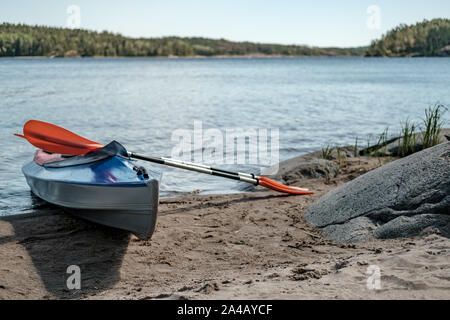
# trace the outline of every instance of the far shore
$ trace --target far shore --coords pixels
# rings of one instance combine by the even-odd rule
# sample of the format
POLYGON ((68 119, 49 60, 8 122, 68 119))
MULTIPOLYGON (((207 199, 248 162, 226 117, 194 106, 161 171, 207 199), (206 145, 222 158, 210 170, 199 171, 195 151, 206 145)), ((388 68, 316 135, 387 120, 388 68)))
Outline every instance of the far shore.
POLYGON ((449 57, 437 56, 428 57, 426 56, 410 56, 388 57, 353 56, 345 55, 318 55, 314 56, 306 55, 301 56, 285 55, 273 55, 251 54, 246 55, 223 55, 203 56, 199 55, 191 56, 75 56, 71 57, 69 56, 65 57, 47 56, 26 56, 4 57, 0 57, 0 59, 285 59, 287 58, 292 59, 323 58, 351 58, 372 59, 376 58, 389 59, 406 59, 429 58, 447 58, 449 57))
POLYGON ((86 57, 78 56, 69 57, 43 56, 27 56, 5 57, 0 57, 0 59, 8 59, 6 58, 15 59, 87 59, 125 59, 129 58, 144 59, 152 58, 173 59, 212 59, 235 58, 246 58, 250 59, 255 58, 263 58, 267 59, 280 58, 340 58, 365 58, 362 56, 346 56, 342 55, 322 56, 301 56, 279 55, 270 55, 251 54, 247 55, 226 55, 204 56, 197 55, 195 56, 84 56, 86 57))

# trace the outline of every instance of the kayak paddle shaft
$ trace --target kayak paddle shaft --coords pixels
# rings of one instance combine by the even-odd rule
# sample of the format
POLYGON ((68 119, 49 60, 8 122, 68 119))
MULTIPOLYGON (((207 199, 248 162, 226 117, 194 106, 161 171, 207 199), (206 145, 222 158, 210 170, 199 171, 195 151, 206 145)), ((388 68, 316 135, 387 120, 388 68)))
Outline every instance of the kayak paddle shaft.
POLYGON ((225 170, 213 168, 208 166, 177 160, 159 157, 155 157, 132 152, 128 152, 129 156, 137 159, 144 160, 156 163, 196 172, 218 176, 225 178, 242 181, 256 185, 258 185, 259 181, 254 175, 248 174, 244 174, 237 172, 233 172, 225 170))

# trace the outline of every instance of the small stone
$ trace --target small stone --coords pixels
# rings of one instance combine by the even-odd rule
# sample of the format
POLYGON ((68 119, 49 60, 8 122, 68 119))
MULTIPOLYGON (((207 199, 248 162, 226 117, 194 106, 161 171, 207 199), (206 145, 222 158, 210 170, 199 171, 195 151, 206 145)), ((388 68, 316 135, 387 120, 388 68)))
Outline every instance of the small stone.
POLYGON ((335 264, 334 268, 335 270, 339 270, 344 268, 348 266, 349 264, 349 262, 345 260, 341 262, 335 264))

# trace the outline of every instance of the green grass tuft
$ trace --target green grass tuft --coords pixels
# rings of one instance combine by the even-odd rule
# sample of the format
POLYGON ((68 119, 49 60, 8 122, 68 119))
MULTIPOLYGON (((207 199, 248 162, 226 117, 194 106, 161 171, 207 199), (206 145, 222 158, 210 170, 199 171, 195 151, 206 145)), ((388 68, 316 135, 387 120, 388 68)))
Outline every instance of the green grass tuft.
POLYGON ((353 154, 355 158, 358 157, 359 157, 358 141, 358 137, 356 137, 355 141, 354 150, 353 154))
POLYGON ((411 122, 408 118, 405 122, 401 124, 401 136, 399 140, 399 152, 398 152, 400 157, 404 157, 413 153, 416 151, 416 126, 414 122, 411 122))
POLYGON ((332 160, 333 159, 332 152, 334 148, 329 144, 324 148, 322 150, 322 159, 328 160, 332 160))
POLYGON ((424 134, 423 132, 422 145, 423 149, 425 149, 436 145, 440 143, 440 133, 444 123, 442 119, 443 115, 447 110, 443 105, 438 104, 433 107, 429 107, 429 108, 425 110, 425 118, 423 121, 424 129, 423 127, 424 134))
POLYGON ((336 146, 337 157, 338 163, 340 169, 344 166, 346 162, 345 157, 341 152, 341 148, 340 146, 336 146))

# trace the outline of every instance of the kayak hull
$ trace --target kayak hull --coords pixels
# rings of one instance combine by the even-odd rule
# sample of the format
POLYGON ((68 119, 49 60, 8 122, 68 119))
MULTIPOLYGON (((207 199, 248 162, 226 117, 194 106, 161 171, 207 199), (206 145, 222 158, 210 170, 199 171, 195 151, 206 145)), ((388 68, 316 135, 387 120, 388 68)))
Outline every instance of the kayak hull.
POLYGON ((151 172, 149 178, 144 179, 137 175, 130 160, 116 157, 88 164, 63 168, 46 168, 33 162, 27 164, 21 169, 32 192, 41 199, 64 208, 70 213, 81 218, 104 225, 129 231, 142 239, 150 238, 154 230, 157 218, 160 174, 156 172, 151 172))

